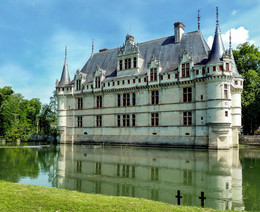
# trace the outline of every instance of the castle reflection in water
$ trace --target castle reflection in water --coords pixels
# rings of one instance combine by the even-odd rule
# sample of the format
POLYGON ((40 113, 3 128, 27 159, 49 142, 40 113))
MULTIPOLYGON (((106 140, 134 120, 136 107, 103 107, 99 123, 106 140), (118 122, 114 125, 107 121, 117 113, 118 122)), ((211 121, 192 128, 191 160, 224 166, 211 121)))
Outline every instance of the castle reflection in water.
POLYGON ((206 196, 205 206, 217 209, 231 209, 240 210, 244 209, 242 194, 242 170, 239 159, 239 151, 236 149, 212 151, 210 150, 194 150, 166 148, 162 149, 134 147, 122 147, 65 145, 61 145, 58 164, 57 179, 58 188, 77 190, 89 193, 97 193, 116 196, 127 196, 145 198, 175 204, 177 202, 175 196, 179 188, 181 192, 182 197, 181 204, 192 205, 200 205, 199 195, 201 191, 204 191, 206 196))

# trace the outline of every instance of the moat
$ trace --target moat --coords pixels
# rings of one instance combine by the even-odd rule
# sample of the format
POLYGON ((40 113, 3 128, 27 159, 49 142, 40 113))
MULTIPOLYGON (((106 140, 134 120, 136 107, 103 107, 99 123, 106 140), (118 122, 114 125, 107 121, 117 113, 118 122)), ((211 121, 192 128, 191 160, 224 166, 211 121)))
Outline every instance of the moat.
POLYGON ((115 147, 109 146, 87 146, 58 145, 60 146, 14 147, 0 146, 0 180, 36 185, 61 188, 80 191, 90 193, 97 193, 116 196, 125 196, 145 198, 174 204, 178 203, 175 197, 179 188, 182 196, 181 205, 200 205, 199 195, 201 191, 204 191, 206 196, 205 207, 210 207, 216 209, 251 210, 260 210, 260 183, 259 179, 260 169, 260 148, 248 148, 212 151, 214 150, 201 150, 173 148, 150 148, 119 146, 115 147))

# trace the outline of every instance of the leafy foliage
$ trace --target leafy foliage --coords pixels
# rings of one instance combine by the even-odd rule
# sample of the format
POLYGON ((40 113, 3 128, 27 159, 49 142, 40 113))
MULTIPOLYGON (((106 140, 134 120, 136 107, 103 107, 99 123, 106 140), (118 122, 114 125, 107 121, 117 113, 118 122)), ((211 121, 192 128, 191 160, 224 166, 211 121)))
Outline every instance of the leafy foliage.
POLYGON ((237 50, 233 51, 234 56, 237 66, 238 70, 244 79, 244 89, 242 95, 242 119, 243 129, 245 134, 254 134, 255 130, 259 128, 260 122, 260 53, 259 49, 252 45, 247 42, 238 46, 237 50))
POLYGON ((57 118, 56 112, 57 110, 57 105, 55 96, 51 97, 51 101, 50 104, 42 105, 39 99, 35 98, 27 100, 20 94, 15 93, 10 86, 5 86, 7 87, 0 88, 0 138, 13 142, 19 139, 23 141, 27 141, 31 134, 39 133, 46 134, 57 134, 56 126, 57 118), (38 124, 40 124, 40 131, 38 131, 38 124))

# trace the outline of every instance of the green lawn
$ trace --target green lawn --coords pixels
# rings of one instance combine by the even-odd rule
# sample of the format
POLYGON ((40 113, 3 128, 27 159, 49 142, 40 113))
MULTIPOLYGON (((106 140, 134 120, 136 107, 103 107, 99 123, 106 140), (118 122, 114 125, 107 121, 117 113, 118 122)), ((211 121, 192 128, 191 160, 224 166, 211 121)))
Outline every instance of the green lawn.
POLYGON ((195 207, 178 206, 144 199, 123 197, 118 197, 102 195, 90 194, 60 189, 26 185, 22 184, 18 184, 0 181, 0 211, 40 211, 111 211, 161 211, 211 211, 216 211, 212 209, 202 209, 195 207))

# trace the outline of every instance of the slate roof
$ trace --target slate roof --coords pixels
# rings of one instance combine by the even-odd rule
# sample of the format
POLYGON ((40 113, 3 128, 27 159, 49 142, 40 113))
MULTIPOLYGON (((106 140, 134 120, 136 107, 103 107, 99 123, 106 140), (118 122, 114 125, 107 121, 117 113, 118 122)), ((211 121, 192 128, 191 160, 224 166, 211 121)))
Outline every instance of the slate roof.
POLYGON ((223 60, 223 55, 225 52, 225 50, 221 35, 220 29, 218 24, 217 24, 215 32, 214 40, 213 42, 211 51, 208 63, 210 64, 214 64, 221 63, 223 60))
POLYGON ((66 59, 65 60, 62 73, 61 78, 59 82, 58 86, 62 86, 66 85, 70 83, 70 78, 69 74, 68 67, 66 59))
MULTIPOLYGON (((177 43, 174 43, 174 36, 171 36, 150 41, 141 43, 138 44, 139 51, 141 56, 144 61, 140 71, 137 75, 143 75, 147 73, 148 64, 153 56, 159 61, 162 68, 162 72, 167 72, 172 71, 177 69, 179 61, 185 51, 192 57, 194 64, 205 64, 207 63, 209 48, 200 31, 193 31, 195 32, 185 33, 183 36, 181 42, 177 43)), ((87 81, 92 81, 93 74, 98 66, 101 69, 106 71, 106 77, 116 77, 117 61, 117 57, 119 48, 115 49, 109 50, 103 52, 99 52, 92 55, 80 72, 87 74, 87 81)))

